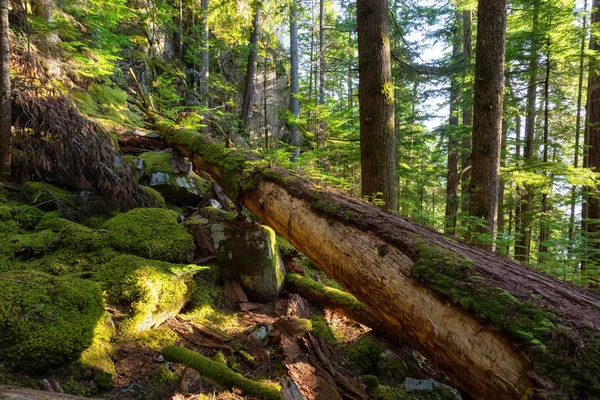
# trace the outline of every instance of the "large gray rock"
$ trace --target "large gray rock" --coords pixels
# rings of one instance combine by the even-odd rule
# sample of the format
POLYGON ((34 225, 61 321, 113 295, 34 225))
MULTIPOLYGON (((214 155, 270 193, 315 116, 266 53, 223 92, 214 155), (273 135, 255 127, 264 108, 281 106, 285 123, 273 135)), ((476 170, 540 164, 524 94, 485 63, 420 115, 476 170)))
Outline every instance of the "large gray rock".
POLYGON ((250 301, 257 302, 269 302, 277 299, 285 278, 285 269, 279 253, 277 249, 275 232, 271 228, 255 224, 241 223, 234 221, 223 221, 211 225, 211 234, 217 253, 217 261, 224 279, 239 281, 250 301))

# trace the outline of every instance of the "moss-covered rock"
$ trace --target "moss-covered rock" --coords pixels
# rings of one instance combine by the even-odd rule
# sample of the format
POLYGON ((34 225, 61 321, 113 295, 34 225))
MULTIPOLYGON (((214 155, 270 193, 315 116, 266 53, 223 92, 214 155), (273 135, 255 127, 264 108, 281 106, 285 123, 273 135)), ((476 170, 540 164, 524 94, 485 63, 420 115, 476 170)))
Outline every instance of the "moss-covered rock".
POLYGON ((106 293, 108 302, 124 311, 126 317, 119 327, 122 333, 135 333, 158 326, 167 319, 178 314, 190 296, 194 273, 204 267, 178 265, 157 261, 150 260, 130 255, 122 255, 102 266, 95 275, 95 279, 99 282, 106 293))
POLYGON ((72 277, 60 278, 37 272, 27 271, 14 271, 0 274, 0 315, 0 357, 16 367, 29 370, 45 369, 76 358, 88 347, 92 344, 95 329, 103 314, 103 301, 99 286, 94 282, 79 279, 72 277))
POLYGON ((150 202, 150 207, 155 208, 167 208, 166 205, 165 200, 162 194, 156 190, 148 186, 142 186, 142 190, 147 196, 150 202))
POLYGON ((42 229, 48 229, 58 234, 58 243, 61 247, 73 249, 80 252, 92 252, 101 249, 105 246, 103 238, 100 233, 80 224, 61 218, 52 218, 48 219, 44 218, 40 223, 38 227, 42 229))
POLYGON ((153 208, 146 209, 135 209, 123 214, 118 215, 104 223, 103 227, 108 230, 107 239, 109 244, 116 250, 150 259, 155 259, 172 262, 189 262, 193 259, 195 248, 193 238, 182 225, 177 222, 176 215, 169 210, 153 208))
POLYGON ((22 191, 25 197, 30 204, 38 206, 47 211, 53 210, 57 209, 60 205, 72 208, 77 207, 77 197, 68 191, 47 183, 41 182, 27 182, 23 184, 22 191))
POLYGON ((11 206, 13 215, 12 220, 8 221, 17 224, 21 229, 31 230, 35 228, 45 215, 45 213, 41 210, 36 207, 19 204, 12 207, 11 206))
POLYGON ((174 174, 172 163, 171 164, 172 153, 168 152, 143 152, 138 155, 138 158, 144 160, 144 165, 145 167, 144 172, 147 178, 151 178, 154 173, 163 173, 169 175, 174 174))
POLYGON ((267 302, 277 299, 285 278, 285 270, 276 243, 276 235, 271 228, 259 225, 237 224, 233 222, 212 224, 212 237, 217 253, 217 261, 224 278, 239 281, 250 301, 267 302))
POLYGON ((83 352, 76 364, 83 369, 91 372, 94 380, 101 389, 108 389, 112 388, 116 372, 114 363, 112 358, 115 354, 115 349, 111 341, 116 333, 115 327, 109 315, 105 313, 101 320, 96 326, 94 330, 94 337, 92 345, 83 352))
POLYGON ((48 228, 34 233, 16 234, 8 236, 0 241, 0 250, 13 259, 24 261, 35 257, 44 256, 52 252, 57 246, 60 236, 48 228))

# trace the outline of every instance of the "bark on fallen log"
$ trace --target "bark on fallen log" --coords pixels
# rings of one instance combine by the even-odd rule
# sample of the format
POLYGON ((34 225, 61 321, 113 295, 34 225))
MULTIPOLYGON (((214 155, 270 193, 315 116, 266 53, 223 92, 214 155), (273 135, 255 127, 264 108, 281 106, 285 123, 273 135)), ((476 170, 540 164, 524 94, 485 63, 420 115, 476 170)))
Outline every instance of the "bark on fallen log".
POLYGON ((517 398, 533 392, 534 396, 558 395, 573 398, 600 397, 600 341, 598 337, 600 322, 600 294, 566 283, 450 237, 332 189, 306 180, 292 173, 242 153, 228 150, 193 131, 173 128, 165 124, 157 124, 167 142, 193 161, 195 167, 210 173, 235 201, 239 201, 314 262, 373 312, 387 328, 446 372, 458 386, 478 398, 517 398))
POLYGON ((161 139, 147 136, 142 136, 131 134, 122 134, 118 136, 118 142, 120 151, 126 154, 133 154, 145 151, 158 151, 166 149, 167 147, 166 143, 161 139))

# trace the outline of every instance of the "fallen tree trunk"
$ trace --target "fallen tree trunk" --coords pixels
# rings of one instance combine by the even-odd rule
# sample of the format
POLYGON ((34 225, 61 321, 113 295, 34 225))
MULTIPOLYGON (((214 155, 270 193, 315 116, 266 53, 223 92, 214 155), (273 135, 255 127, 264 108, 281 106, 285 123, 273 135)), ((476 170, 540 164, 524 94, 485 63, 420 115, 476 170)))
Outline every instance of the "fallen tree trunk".
POLYGON ((600 342, 597 338, 600 325, 600 297, 598 293, 563 282, 428 228, 327 187, 310 182, 286 170, 272 166, 239 152, 229 151, 196 132, 158 125, 168 143, 192 160, 196 168, 206 171, 227 190, 229 195, 258 216, 370 309, 388 329, 447 373, 456 384, 476 398, 514 399, 532 393, 537 397, 557 395, 575 398, 600 397, 600 342))

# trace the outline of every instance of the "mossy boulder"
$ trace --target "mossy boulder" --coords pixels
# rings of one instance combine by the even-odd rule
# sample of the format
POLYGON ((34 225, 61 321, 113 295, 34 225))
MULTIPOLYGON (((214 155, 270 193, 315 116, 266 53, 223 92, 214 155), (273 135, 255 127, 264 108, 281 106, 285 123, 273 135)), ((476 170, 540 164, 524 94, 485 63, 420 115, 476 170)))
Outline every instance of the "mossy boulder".
POLYGON ((155 259, 172 262, 189 262, 194 258, 195 246, 193 238, 177 220, 176 214, 169 210, 154 208, 134 209, 126 213, 118 215, 105 222, 103 226, 107 231, 107 241, 110 246, 119 251, 151 259, 155 259))
POLYGON ((165 200, 162 194, 156 190, 148 186, 142 186, 142 190, 147 196, 150 202, 150 207, 155 208, 167 208, 166 205, 165 200))
POLYGON ((47 183, 41 182, 27 182, 23 184, 22 191, 29 204, 38 206, 44 210, 49 211, 54 210, 62 206, 73 208, 77 206, 77 196, 68 191, 47 183))
POLYGON ((57 241, 61 247, 69 248, 81 252, 90 252, 100 250, 105 246, 104 239, 102 234, 85 226, 79 224, 62 218, 43 218, 38 227, 42 229, 50 230, 58 235, 57 241))
POLYGON ((285 270, 277 246, 275 233, 270 227, 230 221, 213 224, 211 228, 211 234, 217 253, 217 261, 223 277, 227 279, 239 281, 249 299, 256 302, 269 302, 277 299, 285 279, 285 270))
POLYGON ((169 318, 178 314, 187 301, 192 292, 193 274, 204 267, 169 264, 170 263, 146 259, 130 255, 122 255, 104 265, 96 272, 95 277, 105 291, 108 302, 123 311, 126 316, 120 325, 120 331, 124 333, 135 333, 158 326, 169 318))
POLYGON ((84 350, 76 364, 84 370, 90 371, 94 380, 101 389, 108 389, 112 388, 116 372, 114 362, 112 358, 115 354, 115 349, 111 341, 116 334, 115 326, 109 314, 105 313, 100 321, 94 330, 94 337, 92 345, 88 348, 84 350))
POLYGON ((37 232, 20 234, 15 234, 7 236, 0 241, 0 248, 4 254, 13 259, 21 261, 26 261, 32 258, 44 256, 52 252, 57 245, 60 238, 58 234, 49 229, 45 229, 37 232))
POLYGON ((94 331, 104 312, 103 300, 99 286, 94 282, 71 277, 54 277, 43 273, 28 271, 14 271, 0 274, 0 318, 0 358, 16 367, 27 370, 42 370, 78 358, 84 350, 93 343, 94 331))
POLYGON ((139 166, 138 160, 142 160, 144 170, 141 182, 159 192, 167 199, 185 205, 195 206, 199 203, 207 196, 211 196, 211 182, 200 177, 193 173, 191 165, 188 160, 177 159, 178 156, 172 152, 144 152, 139 155, 137 160, 130 160, 130 163, 135 163, 136 171, 139 166), (184 171, 179 168, 181 164, 189 166, 184 171))

